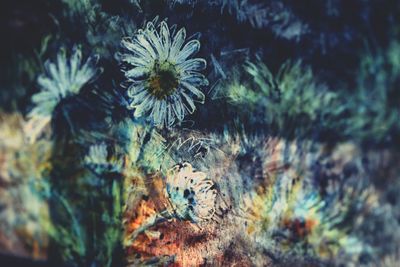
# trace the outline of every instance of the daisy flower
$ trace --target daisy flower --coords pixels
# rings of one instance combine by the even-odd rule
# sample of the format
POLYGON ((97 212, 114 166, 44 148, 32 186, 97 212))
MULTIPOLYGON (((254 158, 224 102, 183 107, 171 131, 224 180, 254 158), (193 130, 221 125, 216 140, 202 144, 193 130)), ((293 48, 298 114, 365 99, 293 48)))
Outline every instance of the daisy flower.
POLYGON ((38 84, 42 90, 32 96, 32 101, 35 107, 29 112, 28 116, 29 122, 26 129, 31 135, 31 141, 34 141, 46 125, 50 122, 52 114, 55 108, 60 101, 72 95, 78 94, 83 86, 96 76, 98 70, 93 67, 95 62, 94 58, 89 58, 82 64, 82 53, 79 48, 75 48, 70 58, 67 59, 66 52, 63 48, 58 54, 56 62, 46 62, 45 65, 46 73, 39 76, 38 79, 38 84))
POLYGON ((203 172, 194 171, 192 165, 186 162, 185 163, 176 165, 169 170, 167 174, 164 192, 171 206, 150 216, 136 229, 129 236, 126 241, 125 245, 130 246, 139 235, 157 224, 173 218, 198 223, 204 222, 212 219, 216 211, 217 193, 216 185, 212 180, 207 178, 207 175, 203 172))
POLYGON ((217 192, 216 187, 213 181, 207 178, 207 175, 203 172, 198 172, 193 170, 192 165, 186 162, 187 163, 179 164, 170 169, 167 175, 166 182, 166 194, 177 217, 184 220, 189 220, 197 222, 211 219, 215 212, 217 192))
POLYGON ((184 45, 186 37, 186 32, 184 28, 180 29, 176 34, 173 27, 169 28, 166 22, 162 20, 157 29, 153 22, 149 22, 144 29, 140 29, 133 38, 123 38, 122 45, 130 52, 121 55, 120 60, 131 66, 124 71, 128 84, 128 95, 131 100, 130 104, 130 108, 134 109, 134 117, 140 117, 145 116, 156 125, 161 127, 165 126, 170 127, 177 121, 182 121, 187 114, 191 114, 196 110, 195 102, 204 103, 205 97, 199 87, 208 85, 208 80, 199 71, 206 69, 206 61, 201 58, 190 58, 200 50, 200 42, 197 40, 191 40, 184 45))

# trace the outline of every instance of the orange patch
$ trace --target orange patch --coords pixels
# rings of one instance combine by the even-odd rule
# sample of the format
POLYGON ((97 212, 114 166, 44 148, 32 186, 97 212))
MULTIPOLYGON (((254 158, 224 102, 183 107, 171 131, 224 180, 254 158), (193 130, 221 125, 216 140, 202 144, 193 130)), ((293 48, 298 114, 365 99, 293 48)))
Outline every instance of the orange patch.
POLYGON ((283 222, 284 227, 289 230, 296 236, 300 238, 305 238, 313 229, 316 226, 317 222, 316 220, 312 219, 300 220, 302 219, 290 219, 286 218, 283 222))
POLYGON ((153 202, 141 200, 137 208, 137 215, 133 221, 129 223, 128 232, 132 232, 141 226, 145 221, 156 213, 155 207, 153 202))

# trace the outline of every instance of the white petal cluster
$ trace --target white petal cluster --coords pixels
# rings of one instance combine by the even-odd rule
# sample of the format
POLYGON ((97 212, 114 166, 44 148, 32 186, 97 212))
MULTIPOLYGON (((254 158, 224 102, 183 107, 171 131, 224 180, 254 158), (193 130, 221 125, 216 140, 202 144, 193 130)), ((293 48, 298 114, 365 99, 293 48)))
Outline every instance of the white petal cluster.
POLYGON ((72 54, 68 59, 64 48, 58 54, 56 62, 45 62, 45 68, 46 72, 38 77, 38 84, 41 89, 40 91, 32 96, 32 101, 34 105, 33 109, 29 112, 28 116, 29 122, 25 130, 31 137, 31 142, 35 141, 36 138, 51 119, 54 109, 61 100, 72 95, 78 94, 82 87, 92 79, 93 79, 98 72, 98 69, 94 68, 95 58, 89 58, 82 64, 82 52, 79 48, 75 48, 72 54))
POLYGON ((69 59, 67 59, 65 50, 61 50, 58 54, 56 62, 45 62, 46 73, 38 76, 38 83, 42 90, 32 96, 32 102, 36 105, 29 114, 30 117, 37 115, 46 116, 51 115, 56 105, 64 98, 71 95, 78 94, 82 87, 90 80, 94 77, 97 71, 93 66, 93 58, 87 59, 85 63, 82 64, 82 51, 77 47, 69 59))
POLYGON ((195 102, 204 103, 205 96, 199 87, 208 85, 208 81, 199 71, 206 69, 206 61, 201 58, 189 58, 199 51, 201 43, 197 40, 191 40, 185 44, 186 32, 184 28, 177 31, 170 29, 164 20, 158 26, 158 30, 153 23, 149 21, 144 29, 139 30, 133 38, 127 38, 123 39, 122 44, 129 52, 121 55, 121 61, 129 65, 129 69, 125 70, 125 75, 128 80, 128 96, 131 98, 130 107, 134 109, 134 115, 137 117, 146 117, 152 121, 156 126, 165 126, 170 127, 177 121, 182 121, 186 115, 194 112, 196 108, 195 102))
POLYGON ((181 219, 186 220, 190 220, 196 222, 207 220, 212 218, 215 212, 217 193, 215 184, 212 180, 207 178, 207 175, 203 172, 194 171, 191 164, 187 163, 183 163, 175 166, 168 171, 166 182, 166 195, 170 202, 176 216, 181 219))

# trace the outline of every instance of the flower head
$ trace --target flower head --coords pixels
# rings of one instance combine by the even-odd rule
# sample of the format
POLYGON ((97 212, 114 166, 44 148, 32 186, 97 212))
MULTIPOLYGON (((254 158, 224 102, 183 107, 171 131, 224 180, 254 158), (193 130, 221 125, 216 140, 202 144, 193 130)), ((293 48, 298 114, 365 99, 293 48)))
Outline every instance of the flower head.
POLYGON ((136 117, 147 116, 155 125, 162 126, 172 126, 176 120, 182 121, 185 115, 194 112, 196 108, 194 103, 195 101, 203 103, 205 98, 199 87, 208 85, 207 78, 198 72, 206 68, 206 61, 201 58, 189 58, 200 50, 200 42, 197 40, 192 40, 184 45, 186 37, 186 32, 184 28, 180 29, 176 34, 173 29, 171 33, 166 21, 162 21, 159 25, 159 30, 155 27, 153 23, 149 22, 144 29, 140 29, 132 39, 128 38, 123 39, 122 44, 129 52, 121 55, 121 60, 131 66, 124 72, 129 84, 128 95, 131 99, 130 107, 135 109, 134 114, 136 117))
POLYGON ((38 83, 42 90, 32 96, 32 101, 35 106, 29 113, 28 116, 30 122, 27 126, 27 130, 32 135, 31 139, 35 140, 36 137, 48 123, 57 104, 63 99, 72 95, 78 94, 82 87, 92 79, 94 78, 98 71, 93 67, 94 63, 94 58, 88 58, 85 63, 82 64, 82 51, 76 47, 68 60, 64 48, 58 53, 57 62, 45 62, 46 73, 38 76, 38 83))
POLYGON ((91 79, 95 76, 97 70, 92 67, 93 63, 93 58, 86 59, 86 63, 82 64, 82 53, 80 49, 76 48, 69 59, 67 59, 65 50, 62 49, 58 54, 56 63, 46 62, 45 66, 47 73, 39 76, 38 83, 42 90, 34 95, 32 97, 32 102, 36 105, 29 114, 29 116, 40 115, 44 116, 51 115, 55 107, 62 99, 74 94, 78 94, 82 87, 91 79))
POLYGON ((185 220, 190 220, 196 222, 211 219, 215 212, 217 192, 216 187, 213 181, 207 178, 207 175, 203 172, 194 171, 191 164, 187 163, 179 164, 170 169, 167 175, 166 182, 166 195, 170 201, 175 214, 179 218, 185 220))

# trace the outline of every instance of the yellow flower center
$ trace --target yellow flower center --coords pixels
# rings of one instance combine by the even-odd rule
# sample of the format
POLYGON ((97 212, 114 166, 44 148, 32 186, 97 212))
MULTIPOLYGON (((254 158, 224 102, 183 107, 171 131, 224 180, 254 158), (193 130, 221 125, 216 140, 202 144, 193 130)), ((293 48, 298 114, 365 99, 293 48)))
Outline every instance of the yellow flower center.
POLYGON ((173 93, 177 88, 179 84, 179 76, 174 65, 168 62, 155 62, 153 69, 148 80, 148 91, 158 99, 163 99, 168 96, 173 94, 173 93))

